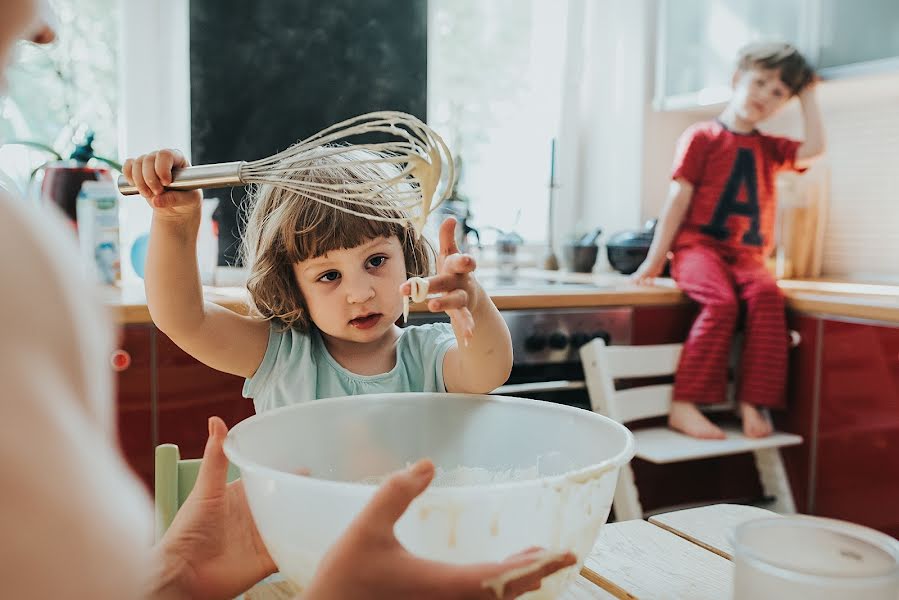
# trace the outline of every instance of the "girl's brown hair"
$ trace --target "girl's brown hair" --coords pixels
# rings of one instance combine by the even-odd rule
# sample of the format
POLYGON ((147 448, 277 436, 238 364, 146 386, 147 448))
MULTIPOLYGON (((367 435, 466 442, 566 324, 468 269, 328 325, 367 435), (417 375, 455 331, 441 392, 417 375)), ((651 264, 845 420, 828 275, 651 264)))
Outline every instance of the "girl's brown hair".
MULTIPOLYGON (((249 270, 247 285, 252 310, 265 319, 278 321, 286 328, 295 328, 306 333, 312 324, 293 271, 293 265, 300 261, 321 256, 333 250, 353 248, 373 239, 397 236, 403 248, 407 277, 429 275, 433 249, 426 239, 416 233, 410 224, 375 220, 358 216, 319 202, 311 194, 296 192, 270 183, 253 187, 246 210, 242 252, 243 263, 249 270)), ((278 176, 289 182, 351 183, 389 178, 393 173, 385 171, 398 167, 382 162, 363 162, 375 157, 374 152, 359 149, 315 159, 304 158, 304 167, 278 176), (311 162, 312 169, 305 168, 311 162)), ((375 217, 397 218, 407 216, 385 198, 376 203, 362 205, 328 199, 333 203, 375 217)))

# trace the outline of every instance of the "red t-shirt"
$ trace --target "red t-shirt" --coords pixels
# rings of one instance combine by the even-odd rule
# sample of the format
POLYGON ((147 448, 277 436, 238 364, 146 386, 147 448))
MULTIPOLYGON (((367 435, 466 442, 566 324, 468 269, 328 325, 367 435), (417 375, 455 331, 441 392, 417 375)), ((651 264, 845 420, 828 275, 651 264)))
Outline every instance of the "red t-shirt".
POLYGON ((795 165, 796 154, 801 142, 788 138, 769 135, 756 131, 746 134, 732 132, 717 120, 695 124, 683 133, 678 142, 672 177, 685 179, 695 187, 687 213, 673 244, 674 250, 692 245, 709 243, 731 249, 755 252, 768 256, 773 248, 776 211, 775 174, 782 169, 800 170, 795 165))

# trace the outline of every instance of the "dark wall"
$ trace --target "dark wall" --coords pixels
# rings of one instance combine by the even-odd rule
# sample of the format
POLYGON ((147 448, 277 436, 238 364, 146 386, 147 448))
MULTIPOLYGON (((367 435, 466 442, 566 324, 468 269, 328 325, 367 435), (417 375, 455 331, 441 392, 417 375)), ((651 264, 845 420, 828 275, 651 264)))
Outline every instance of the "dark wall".
MULTIPOLYGON (((192 155, 195 164, 236 160, 251 160, 268 156, 329 125, 358 114, 378 110, 401 110, 426 119, 427 0, 190 0, 192 155)), ((220 264, 233 262, 237 205, 244 195, 238 190, 209 193, 222 199, 219 212, 220 264)))

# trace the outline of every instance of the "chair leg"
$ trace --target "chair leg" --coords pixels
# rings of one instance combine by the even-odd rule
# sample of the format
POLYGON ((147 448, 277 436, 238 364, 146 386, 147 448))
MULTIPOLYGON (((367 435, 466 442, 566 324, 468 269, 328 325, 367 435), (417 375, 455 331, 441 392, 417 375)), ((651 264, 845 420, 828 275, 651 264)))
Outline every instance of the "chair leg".
POLYGON ((775 504, 771 509, 776 512, 784 514, 793 514, 797 512, 791 488, 779 449, 775 448, 760 449, 753 452, 763 490, 766 495, 775 497, 775 504))
POLYGON ((625 464, 620 470, 617 484, 613 500, 613 507, 615 514, 616 521, 623 521, 643 518, 643 510, 639 500, 639 497, 632 469, 629 464, 625 464))

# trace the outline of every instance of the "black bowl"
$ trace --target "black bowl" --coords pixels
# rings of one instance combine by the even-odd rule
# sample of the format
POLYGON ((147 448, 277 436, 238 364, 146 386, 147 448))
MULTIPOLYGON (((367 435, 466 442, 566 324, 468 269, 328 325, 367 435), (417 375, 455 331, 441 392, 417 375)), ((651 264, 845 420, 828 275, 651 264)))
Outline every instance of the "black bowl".
POLYGON ((621 246, 607 245, 607 254, 610 265, 616 270, 623 274, 631 274, 635 272, 648 256, 649 246, 642 247, 636 246, 621 246))
POLYGON ((570 271, 580 273, 589 273, 593 270, 598 254, 599 247, 595 245, 584 245, 568 244, 563 247, 563 256, 566 266, 570 271))

